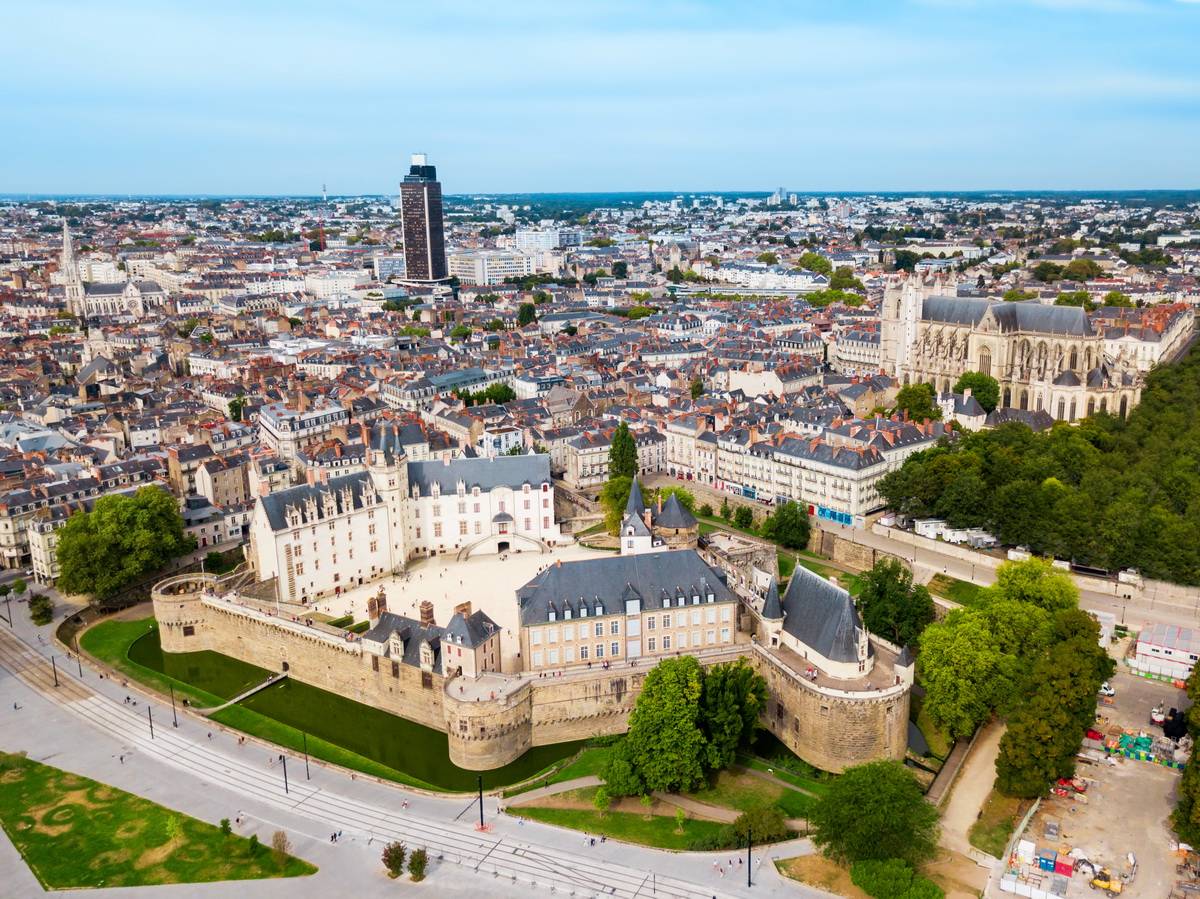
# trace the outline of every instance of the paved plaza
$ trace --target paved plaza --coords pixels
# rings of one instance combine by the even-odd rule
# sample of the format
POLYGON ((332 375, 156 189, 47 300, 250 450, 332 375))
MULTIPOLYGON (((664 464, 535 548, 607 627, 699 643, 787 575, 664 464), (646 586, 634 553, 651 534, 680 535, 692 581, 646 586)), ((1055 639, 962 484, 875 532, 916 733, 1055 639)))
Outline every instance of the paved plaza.
POLYGON ((427 600, 433 603, 436 624, 445 625, 459 604, 470 601, 472 610, 483 610, 503 631, 501 645, 503 673, 518 672, 519 628, 515 591, 545 568, 557 563, 608 556, 613 554, 573 544, 555 549, 548 553, 508 551, 499 555, 479 555, 460 562, 451 554, 413 561, 404 575, 394 575, 355 587, 339 595, 327 597, 310 604, 310 608, 335 618, 351 614, 355 621, 366 620, 368 600, 384 587, 389 612, 416 618, 419 614, 420 603, 427 600))

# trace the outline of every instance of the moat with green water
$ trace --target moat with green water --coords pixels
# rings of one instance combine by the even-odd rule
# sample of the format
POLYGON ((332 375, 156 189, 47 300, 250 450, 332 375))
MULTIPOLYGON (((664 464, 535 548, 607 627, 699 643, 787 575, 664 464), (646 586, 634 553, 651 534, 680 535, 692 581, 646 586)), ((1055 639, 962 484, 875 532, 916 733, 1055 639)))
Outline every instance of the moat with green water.
MULTIPOLYGON (((446 791, 468 791, 475 788, 480 774, 487 789, 521 782, 576 752, 583 745, 577 742, 535 747, 507 766, 481 773, 456 767, 449 759, 447 734, 380 710, 288 678, 215 715, 214 720, 293 748, 301 747, 300 734, 306 734, 311 755, 387 777, 372 766, 356 765, 335 750, 341 749, 404 776, 393 779, 414 781, 446 791)), ((214 652, 165 653, 161 650, 157 627, 145 622, 103 622, 90 630, 83 638, 83 647, 104 660, 106 654, 121 654, 137 668, 126 671, 136 678, 138 668, 145 669, 227 701, 266 679, 272 672, 214 652), (109 653, 92 651, 104 643, 109 653)), ((160 691, 163 684, 149 683, 160 691)))

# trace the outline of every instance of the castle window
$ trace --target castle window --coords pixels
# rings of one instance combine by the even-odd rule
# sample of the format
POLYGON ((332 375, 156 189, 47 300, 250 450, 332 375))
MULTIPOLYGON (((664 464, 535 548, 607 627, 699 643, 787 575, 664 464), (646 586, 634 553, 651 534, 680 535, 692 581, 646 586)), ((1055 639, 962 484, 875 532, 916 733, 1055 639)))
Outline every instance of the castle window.
POLYGON ((372 670, 377 672, 379 669, 379 657, 375 655, 372 655, 372 670))
POLYGON ((183 632, 183 636, 186 637, 194 636, 195 630, 194 626, 190 625, 185 625, 182 630, 183 632))
POLYGON ((393 678, 399 678, 400 672, 400 663, 394 660, 391 664, 391 673, 393 678))
POLYGON ((421 679, 422 687, 426 689, 432 689, 433 685, 433 677, 431 672, 422 672, 421 679))

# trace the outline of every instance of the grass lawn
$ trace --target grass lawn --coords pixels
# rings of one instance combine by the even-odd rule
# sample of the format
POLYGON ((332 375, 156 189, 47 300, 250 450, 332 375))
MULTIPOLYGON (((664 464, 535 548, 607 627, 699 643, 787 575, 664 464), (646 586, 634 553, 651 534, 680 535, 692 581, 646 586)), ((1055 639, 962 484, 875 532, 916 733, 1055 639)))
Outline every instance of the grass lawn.
POLYGON ((976 604, 980 601, 980 594, 986 588, 942 574, 933 575, 928 585, 929 592, 967 607, 976 604))
POLYGON ((911 718, 926 740, 933 755, 940 759, 945 760, 953 744, 948 734, 934 723, 923 707, 923 696, 918 696, 915 692, 910 696, 911 710, 911 718))
POLYGON ((606 764, 612 750, 612 746, 591 746, 583 749, 561 767, 551 771, 547 776, 531 781, 515 789, 507 790, 503 793, 505 798, 542 787, 559 783, 582 777, 600 775, 606 764))
POLYGON ((1021 800, 1003 796, 993 788, 984 804, 981 817, 971 827, 968 834, 969 842, 976 848, 997 858, 1003 858, 1008 841, 1011 837, 1021 811, 1021 800))
POLYGON ((685 850, 695 840, 719 833, 725 826, 716 822, 688 819, 683 822, 682 832, 677 832, 676 823, 673 817, 653 816, 648 819, 642 814, 610 811, 602 815, 596 810, 565 808, 528 807, 522 806, 509 808, 509 813, 550 824, 637 844, 671 850, 685 850))
POLYGON ((47 889, 94 888, 304 876, 316 872, 314 865, 288 855, 278 865, 267 845, 254 850, 249 840, 236 835, 224 836, 217 827, 98 782, 12 754, 0 753, 0 823, 38 880, 47 889))
POLYGON ((130 647, 141 637, 158 626, 152 617, 129 621, 110 620, 98 623, 83 634, 79 641, 81 649, 132 679, 165 695, 172 688, 177 699, 187 698, 195 705, 202 708, 218 706, 237 695, 245 688, 266 678, 271 672, 243 663, 244 669, 226 682, 207 682, 202 686, 192 684, 133 661, 129 656, 130 647))
POLYGON ((812 794, 817 797, 823 796, 828 790, 828 782, 814 779, 794 772, 773 762, 752 756, 739 754, 737 761, 740 765, 770 774, 780 780, 790 784, 800 791, 812 794))
POLYGON ((805 794, 762 779, 751 774, 727 770, 719 773, 711 785, 704 789, 687 795, 698 801, 743 812, 778 806, 786 817, 797 818, 806 817, 815 801, 814 797, 805 794))
POLYGON ((779 579, 785 580, 791 577, 796 567, 796 559, 794 556, 781 552, 778 555, 778 559, 779 579))
POLYGON ((574 535, 578 538, 581 537, 594 535, 602 533, 606 531, 606 523, 602 518, 600 521, 574 535))

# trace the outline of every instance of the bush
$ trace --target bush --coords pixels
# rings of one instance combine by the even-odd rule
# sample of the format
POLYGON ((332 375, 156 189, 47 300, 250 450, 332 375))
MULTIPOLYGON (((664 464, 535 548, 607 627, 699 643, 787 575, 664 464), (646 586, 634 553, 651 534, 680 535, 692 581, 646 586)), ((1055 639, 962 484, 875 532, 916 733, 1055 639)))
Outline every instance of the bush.
POLYGON ((407 853, 404 843, 392 842, 385 846, 382 855, 382 861, 390 877, 394 879, 404 873, 407 853))
POLYGON ((740 528, 747 529, 752 528, 754 519, 752 510, 746 506, 739 506, 734 514, 734 524, 740 528))
POLYGON ((741 848, 745 847, 750 838, 755 845, 782 841, 794 837, 795 833, 788 828, 781 811, 774 807, 766 807, 741 814, 734 822, 708 835, 692 840, 687 847, 691 851, 714 851, 741 848))
POLYGON ((53 605, 51 600, 46 595, 40 594, 34 594, 29 601, 29 608, 31 619, 35 625, 45 625, 50 623, 53 618, 53 605))
POLYGON ((248 846, 248 854, 252 857, 256 857, 261 853, 262 847, 259 841, 257 834, 252 834, 249 839, 248 846))
POLYGON ((713 517, 714 513, 714 510, 711 504, 705 502, 700 509, 700 515, 704 517, 713 517))
POLYGON ((424 879, 427 865, 427 852, 423 847, 412 852, 409 862, 409 873, 413 882, 418 882, 424 879))
POLYGON ((858 861, 852 864, 850 870, 852 882, 861 889, 876 899, 943 899, 945 893, 934 882, 916 873, 908 863, 900 859, 858 861))
POLYGON ((226 818, 222 818, 220 821, 220 829, 222 834, 226 836, 230 835, 232 831, 230 819, 226 818))
POLYGON ((277 866, 282 868, 285 864, 292 847, 290 841, 285 832, 281 830, 276 830, 272 837, 272 853, 277 866))

